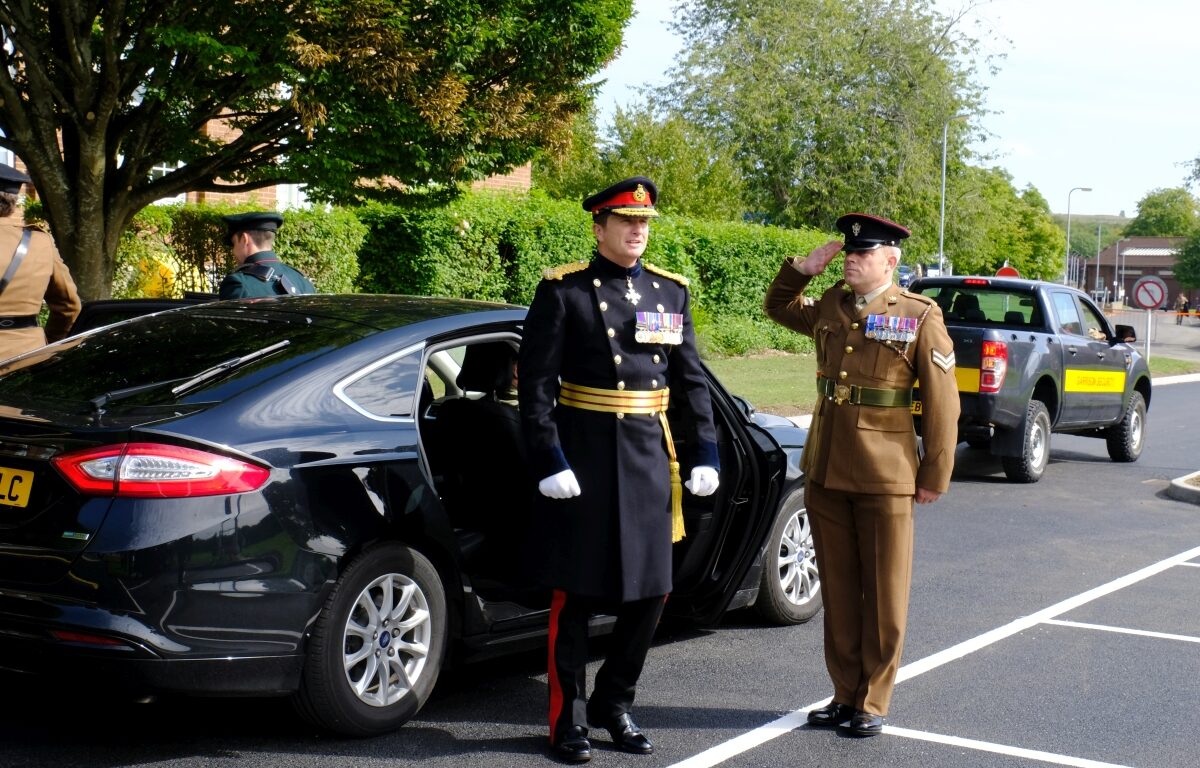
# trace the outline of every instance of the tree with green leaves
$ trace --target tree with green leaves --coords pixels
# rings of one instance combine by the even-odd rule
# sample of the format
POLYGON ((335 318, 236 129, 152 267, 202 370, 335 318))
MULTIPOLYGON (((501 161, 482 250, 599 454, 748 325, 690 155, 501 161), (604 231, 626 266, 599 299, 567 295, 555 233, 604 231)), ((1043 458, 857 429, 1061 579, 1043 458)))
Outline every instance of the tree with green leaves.
POLYGON ((1188 236, 1194 231, 1200 219, 1200 202, 1184 188, 1159 188, 1148 193, 1138 202, 1138 213, 1125 230, 1124 236, 1188 236))
POLYGON ((616 109, 611 126, 600 139, 595 124, 594 111, 579 117, 569 154, 557 160, 544 158, 535 165, 534 182, 553 196, 564 199, 580 199, 622 178, 642 174, 654 180, 660 191, 657 207, 664 213, 719 220, 739 220, 747 210, 739 165, 729 148, 713 141, 705 132, 676 113, 657 116, 652 103, 646 102, 626 109, 616 109))
POLYGON ((951 254, 956 273, 990 275, 1004 265, 1015 267, 1024 278, 1057 279, 1063 272, 1065 255, 1062 234, 1052 219, 1047 200, 1031 185, 1021 192, 1016 191, 1009 173, 1001 168, 966 167, 956 180, 955 215, 947 219, 947 233, 953 233, 957 248, 951 254))
POLYGON ((564 145, 575 115, 591 100, 590 78, 615 54, 633 0, 437 0, 297 0, 284 4, 238 0, 143 0, 30 2, 0 1, 0 144, 26 163, 54 238, 85 299, 109 295, 117 244, 135 213, 154 201, 188 191, 246 192, 281 183, 304 183, 311 199, 347 202, 478 179, 528 161, 539 147, 564 145))
MULTIPOLYGON (((734 148, 756 211, 767 221, 784 225, 808 225, 831 231, 838 215, 851 210, 873 211, 913 226, 910 251, 936 254, 943 127, 952 116, 979 110, 982 90, 974 81, 973 42, 960 27, 964 17, 941 15, 930 0, 727 0, 698 0, 684 8, 676 27, 686 43, 672 82, 659 96, 720 143, 734 148)), ((966 141, 954 123, 949 127, 949 151, 955 159, 966 154, 966 141)))
POLYGON ((1184 288, 1200 288, 1200 230, 1196 230, 1183 244, 1177 253, 1174 268, 1175 277, 1184 288))

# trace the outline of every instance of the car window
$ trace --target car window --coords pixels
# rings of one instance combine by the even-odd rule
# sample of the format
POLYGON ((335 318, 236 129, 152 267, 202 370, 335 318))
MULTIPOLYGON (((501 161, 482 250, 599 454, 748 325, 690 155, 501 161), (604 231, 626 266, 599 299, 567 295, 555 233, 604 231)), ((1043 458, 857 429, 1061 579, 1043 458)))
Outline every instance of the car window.
POLYGON ((948 324, 960 323, 964 324, 981 323, 1012 326, 1040 325, 1041 321, 1035 301, 1027 291, 1003 289, 986 286, 964 288, 954 284, 950 286, 927 287, 918 292, 933 299, 939 305, 948 324))
POLYGON ((339 386, 338 395, 358 410, 372 417, 384 419, 413 417, 417 398, 421 367, 421 348, 417 347, 384 359, 339 386))
POLYGON ((1081 317, 1073 295, 1065 292, 1053 292, 1052 299, 1059 326, 1061 332, 1079 336, 1086 335, 1081 317))
POLYGON ((0 403, 26 408, 44 405, 72 412, 90 412, 95 398, 143 386, 161 384, 135 394, 109 398, 108 410, 193 402, 218 402, 286 371, 306 359, 354 341, 361 333, 337 322, 314 322, 302 315, 288 315, 275 318, 198 307, 149 316, 72 338, 0 365, 0 403), (202 372, 272 346, 278 344, 278 350, 246 364, 234 366, 178 396, 171 393, 172 382, 182 382, 202 372))
POLYGON ((1085 334, 1094 339, 1108 339, 1107 324, 1102 315, 1092 306, 1085 301, 1080 301, 1079 303, 1081 310, 1081 318, 1085 334))

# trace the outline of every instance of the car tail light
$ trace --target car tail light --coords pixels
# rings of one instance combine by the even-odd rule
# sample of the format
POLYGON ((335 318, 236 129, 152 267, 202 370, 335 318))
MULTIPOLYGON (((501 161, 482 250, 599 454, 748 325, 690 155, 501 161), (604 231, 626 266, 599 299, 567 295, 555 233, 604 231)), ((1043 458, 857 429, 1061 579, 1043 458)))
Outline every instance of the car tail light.
POLYGON ((268 469, 229 457, 174 445, 150 443, 123 443, 63 454, 52 459, 52 463, 75 489, 84 494, 126 497, 177 498, 238 493, 256 490, 266 482, 270 473, 268 469))
POLYGON ((1007 346, 1005 342, 999 341, 983 341, 982 346, 979 385, 979 393, 996 393, 1002 388, 1007 368, 1007 346))

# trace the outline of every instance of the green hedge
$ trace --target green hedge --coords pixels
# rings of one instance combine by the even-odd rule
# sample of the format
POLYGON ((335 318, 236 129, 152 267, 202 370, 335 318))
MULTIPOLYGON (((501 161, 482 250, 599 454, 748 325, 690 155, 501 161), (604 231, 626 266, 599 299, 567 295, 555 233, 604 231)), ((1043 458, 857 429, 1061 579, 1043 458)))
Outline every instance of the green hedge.
MULTIPOLYGON (((259 205, 174 205, 149 206, 141 211, 123 234, 118 251, 112 293, 114 297, 179 296, 185 291, 211 292, 216 290, 221 278, 235 267, 231 252, 225 241, 226 228, 220 217, 232 213, 262 209, 259 205)), ((359 271, 357 254, 367 234, 367 228, 348 208, 290 210, 284 213, 285 223, 277 235, 275 250, 283 260, 303 272, 321 292, 338 293, 353 291, 359 271)))
MULTIPOLYGON (((594 245, 590 216, 575 202, 554 200, 537 191, 525 195, 497 192, 470 192, 446 204, 415 207, 373 205, 352 209, 288 211, 276 245, 281 258, 304 272, 324 293, 354 291, 459 297, 528 304, 545 268, 591 257, 594 245)), ((646 260, 690 279, 695 323, 705 355, 735 355, 767 349, 811 351, 811 341, 768 321, 760 309, 764 292, 786 255, 804 254, 829 239, 828 233, 664 216, 653 221, 646 260)), ((184 290, 209 290, 233 267, 219 216, 253 207, 179 205, 151 207, 140 213, 122 241, 114 295, 178 295, 184 290)), ((814 290, 831 284, 839 269, 835 268, 815 281, 814 290)))

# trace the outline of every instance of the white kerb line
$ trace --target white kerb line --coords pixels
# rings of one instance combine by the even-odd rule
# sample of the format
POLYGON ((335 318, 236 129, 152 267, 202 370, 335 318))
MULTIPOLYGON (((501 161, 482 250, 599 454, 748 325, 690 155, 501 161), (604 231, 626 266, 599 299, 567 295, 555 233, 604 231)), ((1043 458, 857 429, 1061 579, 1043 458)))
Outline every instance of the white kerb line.
MULTIPOLYGON (((900 683, 967 655, 1097 599, 1139 582, 1175 566, 1200 556, 1200 547, 1196 547, 1060 602, 1038 612, 1014 621, 901 668, 897 674, 896 683, 900 683)), ((670 768, 709 768, 778 737, 804 724, 807 712, 830 702, 832 698, 826 698, 794 711, 778 719, 670 766, 670 768)))

